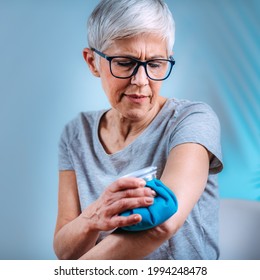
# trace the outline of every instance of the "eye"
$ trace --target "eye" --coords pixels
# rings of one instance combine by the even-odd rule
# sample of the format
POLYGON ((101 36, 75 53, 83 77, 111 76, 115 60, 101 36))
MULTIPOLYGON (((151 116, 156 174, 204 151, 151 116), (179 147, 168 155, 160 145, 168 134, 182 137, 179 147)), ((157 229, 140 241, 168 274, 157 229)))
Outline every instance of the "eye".
POLYGON ((115 67, 128 68, 132 68, 136 66, 136 62, 130 59, 126 58, 114 58, 112 62, 114 66, 115 67))
POLYGON ((117 62, 117 65, 123 67, 131 67, 135 64, 131 61, 127 61, 129 62, 117 62))
POLYGON ((148 64, 149 67, 152 68, 158 68, 162 67, 162 65, 163 63, 159 61, 150 61, 148 64))

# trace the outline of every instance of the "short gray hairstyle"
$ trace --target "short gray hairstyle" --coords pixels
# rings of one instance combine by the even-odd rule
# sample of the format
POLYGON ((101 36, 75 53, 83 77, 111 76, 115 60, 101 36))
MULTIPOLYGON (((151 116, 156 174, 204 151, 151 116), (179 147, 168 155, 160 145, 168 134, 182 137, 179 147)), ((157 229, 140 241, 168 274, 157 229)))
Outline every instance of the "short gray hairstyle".
POLYGON ((161 37, 166 43, 168 54, 169 56, 173 48, 175 33, 175 24, 171 13, 166 3, 162 0, 101 0, 100 2, 93 11, 88 20, 88 41, 89 47, 104 51, 109 48, 114 41, 120 39, 127 38, 143 34, 155 34, 161 37))

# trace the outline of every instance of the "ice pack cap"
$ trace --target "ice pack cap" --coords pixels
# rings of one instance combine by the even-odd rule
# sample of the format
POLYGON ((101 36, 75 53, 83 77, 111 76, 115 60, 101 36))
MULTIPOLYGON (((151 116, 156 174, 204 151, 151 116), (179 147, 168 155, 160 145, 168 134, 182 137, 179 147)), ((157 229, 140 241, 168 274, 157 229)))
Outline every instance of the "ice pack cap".
POLYGON ((143 168, 123 176, 120 178, 128 177, 132 177, 141 178, 145 180, 145 181, 149 181, 156 178, 157 167, 155 166, 148 166, 150 167, 143 168))

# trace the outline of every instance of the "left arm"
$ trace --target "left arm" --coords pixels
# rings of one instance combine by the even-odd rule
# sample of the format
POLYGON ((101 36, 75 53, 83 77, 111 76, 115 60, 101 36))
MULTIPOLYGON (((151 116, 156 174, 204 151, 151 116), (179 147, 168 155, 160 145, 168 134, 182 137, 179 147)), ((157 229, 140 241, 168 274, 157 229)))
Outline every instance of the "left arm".
POLYGON ((168 158, 165 168, 161 177, 161 181, 175 193, 178 201, 178 211, 164 223, 149 230, 137 232, 121 232, 111 234, 82 256, 81 259, 141 259, 151 253, 161 245, 165 241, 172 237, 183 224, 191 211, 203 192, 206 185, 209 170, 210 154, 202 145, 191 143, 187 143, 178 145, 172 149, 168 158))

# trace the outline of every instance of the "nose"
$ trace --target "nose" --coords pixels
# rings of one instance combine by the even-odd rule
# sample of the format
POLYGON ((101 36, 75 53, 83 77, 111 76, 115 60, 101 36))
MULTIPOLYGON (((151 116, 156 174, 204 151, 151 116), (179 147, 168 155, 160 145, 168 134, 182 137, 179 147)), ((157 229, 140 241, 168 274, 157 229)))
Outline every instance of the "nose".
POLYGON ((131 84, 134 84, 138 86, 143 86, 148 84, 148 78, 145 70, 144 65, 140 65, 137 70, 137 71, 134 76, 133 74, 131 81, 131 84))

